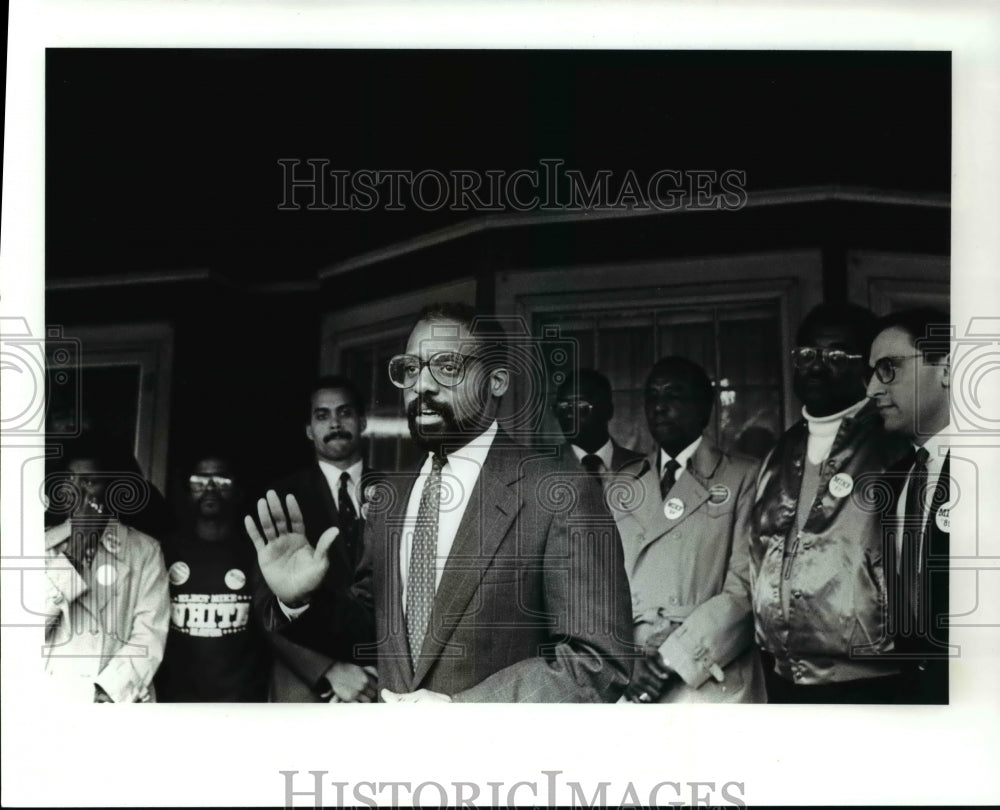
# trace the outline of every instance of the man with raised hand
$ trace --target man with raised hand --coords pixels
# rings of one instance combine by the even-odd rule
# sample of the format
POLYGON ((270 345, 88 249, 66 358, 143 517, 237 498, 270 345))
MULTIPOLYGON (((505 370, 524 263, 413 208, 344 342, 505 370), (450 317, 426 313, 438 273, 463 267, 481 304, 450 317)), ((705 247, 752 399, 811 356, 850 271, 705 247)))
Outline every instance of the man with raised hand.
POLYGON ((366 559, 350 592, 331 597, 315 589, 323 574, 326 548, 340 540, 327 531, 314 550, 306 545, 295 499, 287 498, 288 516, 274 492, 259 504, 260 530, 248 515, 247 524, 268 583, 285 603, 309 606, 284 629, 287 636, 322 650, 358 612, 374 615, 375 631, 367 640, 377 652, 381 697, 388 702, 611 702, 622 694, 630 674, 630 601, 619 536, 595 486, 574 487, 575 478, 546 455, 519 445, 496 422, 500 401, 507 390, 511 375, 502 327, 461 304, 440 304, 423 310, 404 351, 389 363, 389 379, 402 390, 411 435, 427 452, 419 470, 391 481, 372 507, 366 527, 366 559))
MULTIPOLYGON (((316 547, 324 531, 336 526, 341 541, 326 550, 328 561, 319 589, 337 594, 348 588, 363 554, 363 522, 365 491, 376 475, 362 461, 362 435, 366 426, 364 399, 354 382, 342 375, 327 375, 317 380, 310 389, 304 432, 313 450, 313 462, 272 486, 280 499, 293 495, 303 516, 303 532, 311 547, 316 547)), ((352 641, 328 645, 324 652, 296 643, 278 631, 301 610, 275 598, 263 577, 259 577, 253 607, 267 634, 274 658, 268 696, 272 702, 368 702, 375 697, 375 683, 368 660, 355 656, 352 641)), ((369 632, 371 622, 360 614, 352 618, 361 626, 343 628, 345 636, 369 632)))

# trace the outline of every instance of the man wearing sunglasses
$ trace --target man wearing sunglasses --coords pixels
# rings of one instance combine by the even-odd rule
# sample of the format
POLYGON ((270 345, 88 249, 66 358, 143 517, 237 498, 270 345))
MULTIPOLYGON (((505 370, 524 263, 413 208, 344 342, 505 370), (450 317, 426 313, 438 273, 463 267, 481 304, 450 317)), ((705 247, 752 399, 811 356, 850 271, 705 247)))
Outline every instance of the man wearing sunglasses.
POLYGON ((325 547, 340 542, 332 532, 324 535, 314 552, 305 547, 295 501, 280 503, 273 492, 260 506, 261 529, 248 517, 248 530, 257 548, 263 574, 283 602, 309 605, 284 631, 291 638, 323 649, 358 609, 374 616, 380 697, 387 702, 611 702, 621 695, 629 678, 630 600, 619 536, 595 486, 573 488, 576 478, 548 455, 519 445, 497 425, 498 408, 518 367, 511 366, 502 327, 462 304, 441 304, 423 310, 403 353, 389 362, 389 379, 400 388, 412 437, 427 453, 418 471, 393 478, 372 506, 366 528, 367 559, 351 592, 339 596, 320 593, 315 586, 324 576, 325 547))
MULTIPOLYGON (((313 461, 272 486, 282 504, 289 495, 295 498, 303 518, 304 533, 311 547, 315 548, 324 532, 334 526, 341 537, 328 551, 328 567, 320 590, 337 593, 350 586, 363 552, 363 529, 366 491, 376 476, 362 459, 362 435, 367 425, 364 399, 353 381, 342 375, 326 375, 315 382, 308 393, 304 432, 310 443, 313 461)), ((261 576, 254 608, 267 632, 275 656, 268 699, 275 702, 368 702, 375 697, 374 677, 355 656, 351 644, 346 642, 326 654, 292 641, 277 631, 300 611, 275 599, 261 576)), ((365 629, 350 627, 350 632, 365 633, 365 629)))
POLYGON ((632 462, 642 462, 642 454, 621 446, 610 436, 608 425, 614 414, 611 385, 607 377, 593 369, 586 368, 567 377, 557 390, 553 408, 553 413, 569 445, 569 453, 565 454, 570 464, 599 476, 618 471, 632 462))
POLYGON ((888 431, 905 437, 913 449, 890 473, 893 497, 886 519, 885 574, 889 583, 896 655, 900 656, 906 678, 905 703, 948 704, 948 626, 940 621, 949 611, 948 557, 950 548, 950 456, 946 439, 950 422, 950 330, 948 314, 934 309, 923 308, 897 312, 880 320, 870 354, 871 378, 867 389, 888 431))
POLYGON ((253 702, 266 700, 269 655, 263 633, 251 614, 255 560, 240 519, 241 488, 229 453, 207 451, 189 465, 179 504, 179 529, 163 543, 170 585, 171 621, 164 659, 156 677, 158 699, 165 702, 253 702))
POLYGON ((767 678, 769 702, 838 703, 884 703, 897 701, 903 681, 886 622, 887 595, 880 514, 872 505, 886 471, 904 449, 887 435, 875 405, 866 397, 867 357, 875 329, 875 315, 859 306, 823 304, 810 312, 801 325, 792 355, 794 390, 803 405, 802 418, 783 435, 762 466, 751 525, 751 589, 758 642, 774 661, 767 678))

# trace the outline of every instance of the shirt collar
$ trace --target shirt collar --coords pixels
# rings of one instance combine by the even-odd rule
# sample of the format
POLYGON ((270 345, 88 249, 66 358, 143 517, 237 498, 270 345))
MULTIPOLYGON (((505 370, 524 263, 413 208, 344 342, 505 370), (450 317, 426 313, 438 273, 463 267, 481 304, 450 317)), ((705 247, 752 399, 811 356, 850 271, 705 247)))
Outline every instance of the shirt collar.
POLYGON ((949 430, 949 426, 947 426, 937 433, 931 436, 921 445, 914 444, 914 448, 918 450, 922 447, 927 450, 929 455, 928 462, 930 464, 942 462, 949 449, 950 445, 947 439, 947 433, 949 430))
MULTIPOLYGON (((599 456, 606 470, 611 470, 613 457, 613 444, 611 439, 609 438, 606 443, 593 454, 599 456)), ((582 462, 583 458, 590 454, 575 444, 570 444, 578 462, 582 462)))
MULTIPOLYGON (((699 436, 696 440, 683 449, 674 459, 679 465, 680 470, 686 469, 688 462, 694 454, 700 445, 703 437, 699 436)), ((661 479, 667 463, 671 458, 661 447, 658 452, 658 466, 661 479)))
MULTIPOLYGON (((455 461, 460 465, 467 464, 476 465, 477 469, 483 465, 498 432, 498 424, 495 419, 488 428, 465 445, 458 448, 447 454, 445 467, 455 461)), ((428 457, 425 467, 430 464, 431 453, 428 457)))
POLYGON ((341 475, 346 471, 350 476, 352 484, 357 485, 360 481, 363 470, 363 460, 359 460, 346 469, 341 469, 331 462, 321 459, 319 461, 320 469, 324 476, 327 480, 331 488, 339 488, 341 475))
MULTIPOLYGON (((120 557, 127 527, 112 517, 109 521, 100 538, 100 543, 108 553, 117 558, 120 557)), ((45 531, 45 544, 47 551, 56 548, 68 540, 71 534, 71 521, 67 520, 45 531)))

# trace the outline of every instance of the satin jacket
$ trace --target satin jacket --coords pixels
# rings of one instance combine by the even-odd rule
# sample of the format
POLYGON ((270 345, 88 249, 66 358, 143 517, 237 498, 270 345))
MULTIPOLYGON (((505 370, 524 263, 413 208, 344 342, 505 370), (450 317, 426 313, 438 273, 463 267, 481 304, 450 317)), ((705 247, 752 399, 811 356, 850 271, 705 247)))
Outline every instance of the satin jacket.
POLYGON ((804 419, 786 431, 762 466, 753 513, 751 541, 751 584, 757 642, 774 656, 777 674, 799 685, 817 685, 895 674, 900 671, 891 654, 894 645, 887 624, 888 603, 883 518, 893 496, 885 471, 906 449, 903 443, 886 434, 873 402, 869 402, 853 417, 843 419, 827 459, 820 465, 818 487, 801 531, 795 528, 809 430, 804 419))

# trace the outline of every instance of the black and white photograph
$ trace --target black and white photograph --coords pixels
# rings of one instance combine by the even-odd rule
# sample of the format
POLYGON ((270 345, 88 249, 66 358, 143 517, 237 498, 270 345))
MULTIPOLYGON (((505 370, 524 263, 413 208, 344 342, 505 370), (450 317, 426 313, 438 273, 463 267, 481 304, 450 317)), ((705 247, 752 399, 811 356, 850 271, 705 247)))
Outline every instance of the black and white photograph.
POLYGON ((23 3, 11 17, 11 55, 34 79, 8 78, 3 244, 4 658, 4 758, 22 774, 3 798, 8 805, 607 806, 990 802, 998 799, 995 670, 1000 607, 991 493, 996 478, 997 236, 989 214, 997 171, 997 14, 886 9, 868 34, 817 7, 829 40, 804 35, 791 11, 788 32, 711 36, 711 13, 683 37, 664 27, 669 4, 647 4, 630 27, 597 7, 560 33, 557 14, 505 19, 481 11, 480 26, 448 38, 428 34, 444 6, 395 18, 301 5, 207 4, 202 11, 161 3, 142 16, 103 3, 92 20, 79 8, 40 31, 23 3), (94 782, 95 755, 115 778, 94 782))

